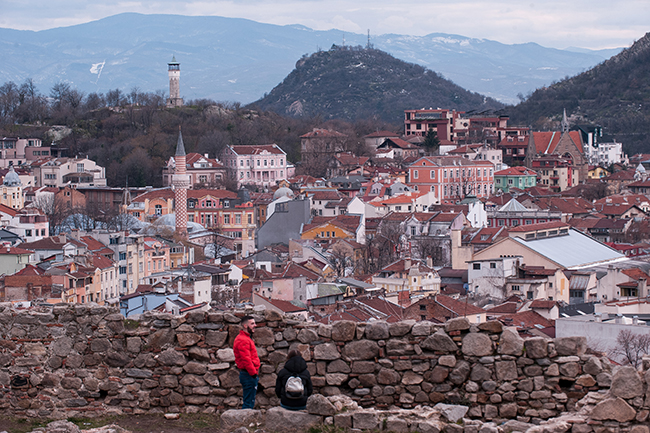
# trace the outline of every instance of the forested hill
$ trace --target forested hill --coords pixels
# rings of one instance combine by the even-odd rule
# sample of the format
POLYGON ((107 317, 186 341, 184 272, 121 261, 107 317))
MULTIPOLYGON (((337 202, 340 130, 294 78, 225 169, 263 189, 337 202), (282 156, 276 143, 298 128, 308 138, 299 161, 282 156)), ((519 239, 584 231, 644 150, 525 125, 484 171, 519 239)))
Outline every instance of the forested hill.
POLYGON ((543 129, 550 118, 560 119, 564 108, 575 122, 599 124, 604 127, 605 133, 613 136, 626 145, 626 152, 633 153, 650 151, 650 32, 630 47, 612 58, 581 74, 536 91, 525 101, 506 110, 510 116, 511 123, 532 125, 535 129, 543 129))
POLYGON ((343 119, 352 120, 368 118, 376 118, 389 122, 398 123, 402 121, 405 109, 437 107, 452 108, 464 111, 476 110, 480 111, 498 109, 504 107, 500 102, 466 90, 436 73, 421 66, 404 62, 380 50, 357 47, 334 47, 328 51, 320 51, 299 60, 294 70, 266 96, 253 104, 262 109, 297 117, 311 117, 320 116, 324 119, 343 119))

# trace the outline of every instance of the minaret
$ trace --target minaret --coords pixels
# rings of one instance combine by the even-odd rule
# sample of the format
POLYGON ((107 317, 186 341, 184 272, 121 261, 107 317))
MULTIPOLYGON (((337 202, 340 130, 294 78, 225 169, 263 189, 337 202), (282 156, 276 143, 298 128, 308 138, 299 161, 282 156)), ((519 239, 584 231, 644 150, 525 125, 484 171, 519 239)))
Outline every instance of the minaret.
POLYGON ((174 190, 175 208, 175 215, 176 233, 185 240, 187 237, 187 190, 190 185, 189 175, 186 174, 186 154, 181 132, 179 126, 179 133, 175 157, 175 169, 172 178, 172 186, 174 190))
POLYGON ((569 122, 566 113, 566 109, 564 109, 563 116, 563 118, 561 122, 561 129, 562 133, 565 133, 569 131, 569 122))
POLYGON ((167 107, 170 108, 183 106, 183 100, 180 96, 180 63, 176 61, 175 57, 174 55, 172 61, 168 65, 169 87, 169 98, 167 101, 167 107))

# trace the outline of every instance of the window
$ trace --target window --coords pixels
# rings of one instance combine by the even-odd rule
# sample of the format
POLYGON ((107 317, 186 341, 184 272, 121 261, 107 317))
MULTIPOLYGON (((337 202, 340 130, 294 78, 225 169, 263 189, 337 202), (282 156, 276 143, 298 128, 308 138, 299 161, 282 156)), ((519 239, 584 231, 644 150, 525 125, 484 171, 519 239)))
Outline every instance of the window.
POLYGON ((430 170, 430 179, 434 179, 436 178, 435 175, 435 170, 430 170))
POLYGON ((230 216, 229 214, 225 214, 224 217, 224 224, 230 224, 230 216))
POLYGON ((418 179, 418 170, 413 170, 413 175, 414 179, 418 179))
POLYGON ((235 223, 237 224, 241 224, 241 216, 240 214, 236 214, 235 217, 235 223))
POLYGON ((481 268, 481 264, 479 263, 474 263, 473 265, 473 269, 476 270, 480 270, 481 268))
POLYGON ((422 311, 426 311, 426 305, 422 305, 422 303, 419 307, 420 310, 422 311))
POLYGON ((155 207, 155 214, 158 215, 162 215, 162 205, 158 204, 156 204, 155 207))
POLYGON ((491 264, 490 262, 490 269, 496 269, 496 263, 492 262, 491 264))
POLYGON ((527 294, 527 299, 532 300, 534 299, 534 293, 532 291, 528 291, 527 294))
POLYGON ((126 252, 120 252, 119 255, 119 260, 126 260, 126 252))
POLYGON ((84 172, 84 164, 80 164, 82 163, 78 164, 77 165, 77 172, 82 173, 84 172))
POLYGON ((30 229, 26 229, 25 232, 25 236, 27 237, 31 237, 32 235, 32 230, 30 229))
POLYGON ((511 285, 511 290, 514 291, 520 291, 520 286, 518 285, 513 285, 512 287, 511 285))

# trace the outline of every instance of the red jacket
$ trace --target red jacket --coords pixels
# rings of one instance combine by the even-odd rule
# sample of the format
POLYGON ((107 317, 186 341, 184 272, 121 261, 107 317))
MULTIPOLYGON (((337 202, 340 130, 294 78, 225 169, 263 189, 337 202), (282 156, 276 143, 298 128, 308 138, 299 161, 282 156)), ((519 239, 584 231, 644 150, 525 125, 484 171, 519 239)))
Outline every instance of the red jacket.
POLYGON ((257 375, 260 367, 260 362, 255 345, 249 334, 242 329, 233 342, 233 350, 237 367, 242 370, 246 370, 251 376, 257 375))

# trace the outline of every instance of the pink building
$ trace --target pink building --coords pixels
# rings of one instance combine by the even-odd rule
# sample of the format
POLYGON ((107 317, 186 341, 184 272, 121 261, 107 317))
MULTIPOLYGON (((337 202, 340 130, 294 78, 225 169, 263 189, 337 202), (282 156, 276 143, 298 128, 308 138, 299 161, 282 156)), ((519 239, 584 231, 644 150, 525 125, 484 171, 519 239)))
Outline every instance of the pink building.
POLYGON ((285 180, 292 176, 291 169, 293 168, 287 161, 286 154, 277 144, 270 144, 268 145, 244 145, 228 146, 224 151, 222 157, 222 161, 231 174, 238 182, 238 186, 250 184, 260 186, 272 186, 276 185, 278 181, 285 180))
POLYGON ((26 160, 35 160, 44 157, 51 157, 50 147, 42 147, 42 139, 32 138, 4 137, 0 139, 0 167, 6 168, 12 165, 19 165, 24 164, 26 160))

